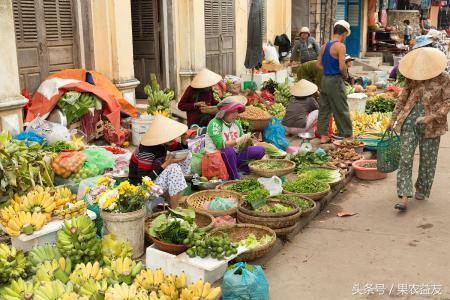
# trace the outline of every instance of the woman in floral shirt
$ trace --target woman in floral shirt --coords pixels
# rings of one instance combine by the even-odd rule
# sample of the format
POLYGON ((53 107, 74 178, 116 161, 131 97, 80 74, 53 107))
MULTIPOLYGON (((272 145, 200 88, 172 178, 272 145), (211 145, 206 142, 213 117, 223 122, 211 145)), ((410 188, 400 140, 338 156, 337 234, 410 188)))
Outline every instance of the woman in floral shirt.
POLYGON ((248 162, 252 160, 259 160, 265 155, 265 151, 263 147, 257 146, 248 146, 251 139, 250 134, 244 134, 241 124, 237 119, 239 114, 246 110, 243 101, 247 100, 242 96, 232 96, 226 98, 218 104, 219 111, 214 119, 209 124, 207 129, 206 150, 210 152, 220 150, 231 180, 240 179, 239 171, 245 173, 249 173, 248 162))
POLYGON ((401 201, 395 205, 396 210, 407 211, 408 199, 413 197, 412 170, 415 151, 419 145, 420 155, 419 174, 415 186, 416 191, 415 197, 418 201, 429 197, 434 178, 440 141, 440 136, 445 134, 448 130, 447 115, 450 110, 450 75, 444 71, 447 64, 447 58, 440 50, 427 47, 414 50, 409 53, 400 61, 399 68, 400 72, 407 78, 405 87, 400 96, 392 116, 390 127, 400 132, 401 144, 401 155, 399 169, 397 176, 397 192, 401 201))

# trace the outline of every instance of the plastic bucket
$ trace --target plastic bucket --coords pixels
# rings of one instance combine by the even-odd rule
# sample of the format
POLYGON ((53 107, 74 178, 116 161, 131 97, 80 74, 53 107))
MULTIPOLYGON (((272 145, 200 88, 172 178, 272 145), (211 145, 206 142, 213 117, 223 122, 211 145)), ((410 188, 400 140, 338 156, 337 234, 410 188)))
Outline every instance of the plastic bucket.
POLYGON ((133 249, 133 258, 140 258, 144 253, 144 225, 146 213, 146 209, 145 207, 137 211, 126 213, 111 213, 101 210, 100 215, 103 220, 104 230, 104 234, 113 234, 120 240, 127 240, 133 249))
POLYGON ((142 138, 146 132, 152 121, 153 117, 151 115, 147 115, 149 116, 132 119, 131 123, 132 127, 132 144, 136 146, 138 146, 139 145, 142 138))
POLYGON ((366 104, 367 100, 367 96, 363 93, 352 93, 354 94, 350 94, 347 96, 347 100, 349 107, 349 111, 353 111, 361 113, 364 113, 365 111, 366 104))

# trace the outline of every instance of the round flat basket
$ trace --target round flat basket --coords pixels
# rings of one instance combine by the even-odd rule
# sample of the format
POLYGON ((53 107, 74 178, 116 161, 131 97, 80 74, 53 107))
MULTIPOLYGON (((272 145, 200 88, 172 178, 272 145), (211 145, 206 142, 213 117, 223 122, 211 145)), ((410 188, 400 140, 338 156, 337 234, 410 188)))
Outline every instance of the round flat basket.
POLYGON ((320 169, 335 170, 339 171, 339 172, 341 176, 339 179, 332 182, 328 182, 331 188, 332 187, 339 185, 345 178, 345 172, 341 169, 337 167, 329 166, 320 166, 318 167, 311 167, 311 169, 320 169))
POLYGON ((280 218, 258 217, 249 215, 239 210, 237 212, 237 218, 239 223, 246 223, 264 226, 266 226, 272 229, 276 229, 283 228, 295 225, 295 224, 299 219, 301 215, 300 211, 294 215, 289 216, 280 218))
POLYGON ((242 261, 251 261, 261 257, 268 253, 273 247, 276 241, 276 235, 275 231, 265 226, 261 226, 252 224, 234 224, 236 225, 231 225, 213 229, 210 234, 213 235, 216 233, 223 232, 227 234, 231 242, 237 243, 244 239, 246 239, 250 234, 254 234, 258 240, 262 238, 266 235, 272 236, 272 241, 266 244, 251 249, 246 252, 239 255, 235 260, 242 261))
POLYGON ((263 159, 265 160, 253 161, 248 164, 251 171, 252 172, 260 176, 269 178, 274 176, 278 176, 278 177, 286 175, 291 173, 294 171, 296 164, 293 162, 288 160, 280 159, 263 159), (260 164, 265 163, 269 163, 272 162, 278 162, 283 165, 283 167, 278 169, 272 170, 263 169, 259 167, 260 164))
MULTIPOLYGON (((285 194, 285 196, 289 196, 301 199, 307 201, 311 204, 311 207, 307 209, 301 208, 299 205, 299 207, 301 210, 301 216, 303 217, 307 216, 315 209, 317 205, 315 201, 302 195, 303 194, 297 194, 291 193, 293 194, 285 194)), ((281 199, 285 201, 290 202, 289 200, 283 199, 281 199)), ((277 195, 273 198, 277 199, 277 195)))
MULTIPOLYGON (((198 228, 199 228, 205 231, 210 231, 214 226, 214 220, 213 216, 205 212, 196 212, 195 218, 195 222, 198 228)), ((145 229, 145 234, 147 242, 152 243, 152 239, 149 233, 149 231, 152 221, 157 217, 162 214, 166 214, 169 212, 167 211, 162 211, 154 213, 152 215, 146 218, 144 227, 145 229)))
POLYGON ((297 225, 298 224, 294 224, 294 225, 288 227, 276 229, 273 229, 278 237, 282 237, 286 236, 294 231, 297 225))
POLYGON ((300 208, 295 204, 285 201, 277 199, 268 199, 267 201, 267 205, 282 204, 285 206, 288 206, 292 208, 292 210, 288 212, 273 213, 267 212, 259 212, 254 210, 250 208, 250 205, 245 202, 242 202, 242 203, 238 205, 238 210, 248 215, 259 217, 280 218, 289 216, 297 214, 300 210, 300 208))
POLYGON ((215 217, 220 216, 231 215, 235 214, 237 210, 237 206, 233 208, 227 210, 217 211, 208 210, 204 208, 205 204, 219 197, 224 198, 229 198, 236 199, 239 205, 242 200, 242 194, 233 191, 221 190, 207 190, 198 192, 197 192, 189 196, 186 201, 187 205, 192 208, 196 211, 205 212, 210 214, 215 217))
POLYGON ((252 131, 256 132, 263 131, 268 125, 271 119, 271 117, 270 117, 266 119, 254 119, 242 118, 241 116, 241 119, 246 121, 249 123, 252 130, 252 131))
POLYGON ((151 236, 150 237, 156 247, 157 248, 162 251, 170 253, 176 255, 180 254, 184 252, 188 249, 188 247, 184 245, 172 244, 161 241, 158 240, 151 236))
POLYGON ((329 185, 328 186, 327 190, 323 191, 324 192, 310 193, 297 193, 284 191, 283 193, 288 194, 297 194, 310 199, 317 201, 321 200, 323 198, 328 195, 331 189, 329 185))

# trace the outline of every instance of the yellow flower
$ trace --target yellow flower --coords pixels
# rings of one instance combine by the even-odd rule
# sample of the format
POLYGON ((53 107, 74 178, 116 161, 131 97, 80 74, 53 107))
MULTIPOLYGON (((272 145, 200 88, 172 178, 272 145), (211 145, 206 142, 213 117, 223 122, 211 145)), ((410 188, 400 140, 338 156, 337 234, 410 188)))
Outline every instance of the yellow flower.
POLYGON ((109 206, 117 201, 117 199, 113 197, 108 197, 110 198, 107 198, 103 204, 102 209, 105 209, 109 207, 109 206))
POLYGON ((148 177, 144 177, 142 180, 143 185, 148 189, 154 185, 154 182, 148 177))

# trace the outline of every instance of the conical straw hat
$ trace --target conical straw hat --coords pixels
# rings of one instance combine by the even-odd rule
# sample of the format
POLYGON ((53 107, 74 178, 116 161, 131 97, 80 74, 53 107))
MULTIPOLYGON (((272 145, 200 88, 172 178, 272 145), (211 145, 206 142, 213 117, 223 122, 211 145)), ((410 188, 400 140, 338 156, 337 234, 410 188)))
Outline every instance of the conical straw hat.
POLYGON ((399 70, 402 75, 409 79, 416 80, 427 80, 435 77, 439 75, 446 69, 447 63, 447 59, 444 53, 437 49, 429 47, 425 47, 414 50, 410 52, 401 59, 399 65, 399 70))
POLYGON ((307 80, 303 79, 293 85, 290 89, 290 91, 293 96, 300 97, 304 97, 312 95, 318 91, 318 89, 317 85, 307 80))
POLYGON ((212 86, 218 83, 222 78, 220 75, 213 72, 205 68, 205 69, 202 70, 195 76, 190 85, 194 88, 204 88, 212 86))
POLYGON ((184 134, 188 129, 186 125, 178 122, 166 117, 158 115, 153 118, 152 122, 149 127, 141 141, 141 144, 145 146, 153 146, 163 144, 171 141, 184 134))

